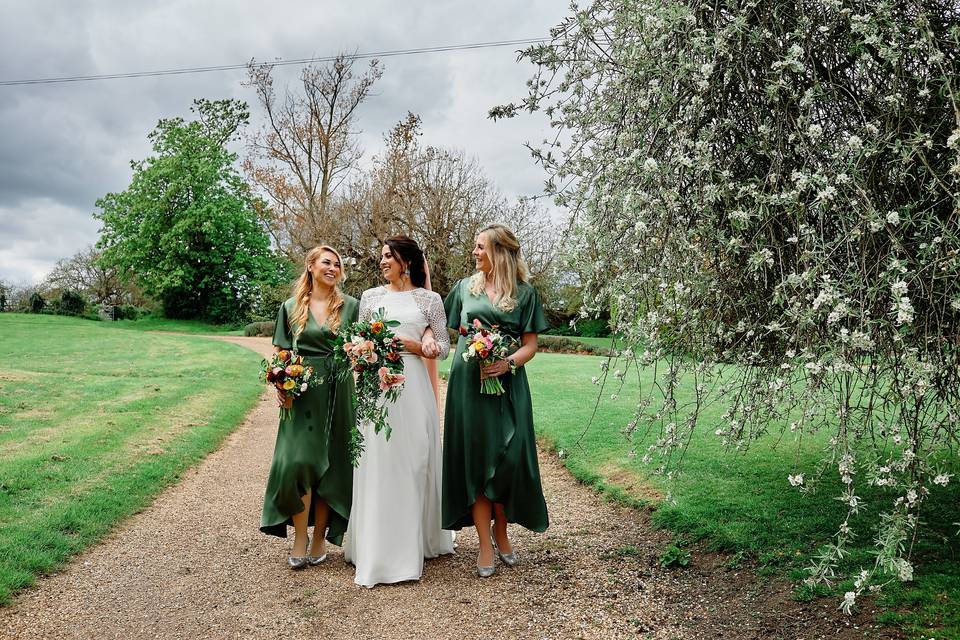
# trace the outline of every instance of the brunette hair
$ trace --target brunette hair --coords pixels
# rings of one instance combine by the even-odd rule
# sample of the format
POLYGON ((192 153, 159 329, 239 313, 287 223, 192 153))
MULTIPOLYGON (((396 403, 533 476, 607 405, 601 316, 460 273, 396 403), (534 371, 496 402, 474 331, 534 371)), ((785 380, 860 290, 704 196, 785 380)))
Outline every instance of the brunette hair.
POLYGON ((424 254, 416 241, 405 235, 396 235, 384 240, 384 244, 389 247, 393 256, 407 265, 406 267, 413 285, 417 287, 425 287, 427 279, 424 254))

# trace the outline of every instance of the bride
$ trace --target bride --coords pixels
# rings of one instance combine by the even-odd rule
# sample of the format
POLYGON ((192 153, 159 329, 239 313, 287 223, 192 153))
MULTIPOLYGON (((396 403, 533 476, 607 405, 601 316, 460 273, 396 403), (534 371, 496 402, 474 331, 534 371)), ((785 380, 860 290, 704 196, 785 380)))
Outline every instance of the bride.
POLYGON ((417 243, 406 236, 395 236, 386 240, 381 252, 380 267, 388 285, 366 290, 360 299, 359 321, 368 321, 378 308, 385 308, 385 318, 401 322, 393 331, 404 343, 404 373, 406 380, 399 398, 388 406, 388 420, 393 434, 388 442, 382 434, 375 434, 370 423, 360 425, 366 447, 354 475, 352 510, 344 544, 344 558, 356 566, 355 584, 371 587, 377 584, 416 580, 421 577, 425 559, 453 552, 453 533, 441 529, 440 495, 441 471, 439 420, 431 379, 422 358, 445 358, 450 348, 442 300, 438 294, 423 288, 427 281, 425 259, 417 243))

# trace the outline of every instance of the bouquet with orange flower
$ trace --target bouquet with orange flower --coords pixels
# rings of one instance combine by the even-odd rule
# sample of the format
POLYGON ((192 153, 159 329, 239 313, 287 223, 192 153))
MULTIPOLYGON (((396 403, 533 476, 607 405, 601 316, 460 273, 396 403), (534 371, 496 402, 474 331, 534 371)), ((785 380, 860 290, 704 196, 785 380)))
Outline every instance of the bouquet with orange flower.
POLYGON ((281 419, 289 416, 292 409, 293 401, 302 394, 313 384, 317 384, 320 380, 314 376, 313 368, 305 365, 303 357, 290 350, 279 350, 269 360, 264 359, 261 364, 261 380, 272 385, 277 388, 283 398, 280 407, 281 419))
MULTIPOLYGON (((368 420, 374 425, 375 434, 384 431, 386 439, 390 439, 391 429, 387 421, 387 403, 397 400, 405 380, 401 352, 404 346, 390 329, 400 325, 398 321, 385 319, 385 309, 379 308, 368 322, 357 322, 342 328, 334 342, 334 360, 347 364, 341 369, 347 375, 351 372, 355 373, 356 387, 354 405, 358 422, 368 420)), ((363 450, 363 436, 355 427, 350 446, 351 462, 355 467, 363 450)))
MULTIPOLYGON (((498 331, 499 326, 495 325, 488 329, 484 328, 479 319, 474 319, 472 332, 464 326, 459 327, 459 334, 467 339, 468 348, 463 352, 462 357, 465 362, 476 361, 480 367, 487 366, 507 357, 516 347, 518 343, 516 339, 498 331)), ((504 387, 498 377, 481 378, 481 394, 500 395, 504 394, 504 387)))

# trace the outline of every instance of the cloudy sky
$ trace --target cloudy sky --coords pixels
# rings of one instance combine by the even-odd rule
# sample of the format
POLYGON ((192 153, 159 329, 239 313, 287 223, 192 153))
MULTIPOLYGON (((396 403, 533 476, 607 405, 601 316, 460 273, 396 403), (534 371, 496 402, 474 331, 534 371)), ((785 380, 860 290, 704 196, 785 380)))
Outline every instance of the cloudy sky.
MULTIPOLYGON (((233 0, 195 2, 172 0, 162 3, 108 1, 0 0, 0 81, 144 71, 331 55, 344 51, 383 51, 542 37, 568 12, 568 0, 486 0, 482 2, 435 0, 274 1, 269 3, 233 0)), ((250 89, 243 86, 244 70, 200 74, 23 86, 0 86, 0 279, 19 284, 41 280, 55 262, 96 241, 99 223, 92 217, 96 200, 107 192, 123 190, 130 181, 129 161, 150 154, 146 136, 160 118, 187 114, 193 98, 241 98, 251 103, 255 123, 260 115, 250 89)), ((485 118, 489 106, 522 98, 533 67, 516 61, 516 47, 383 58, 386 73, 358 117, 368 155, 378 151, 383 134, 409 110, 422 116, 425 143, 459 148, 477 157, 489 176, 510 196, 540 194, 544 176, 522 144, 542 139, 547 134, 543 117, 530 116, 494 123, 485 118)), ((278 82, 296 82, 298 67, 278 67, 278 82)))

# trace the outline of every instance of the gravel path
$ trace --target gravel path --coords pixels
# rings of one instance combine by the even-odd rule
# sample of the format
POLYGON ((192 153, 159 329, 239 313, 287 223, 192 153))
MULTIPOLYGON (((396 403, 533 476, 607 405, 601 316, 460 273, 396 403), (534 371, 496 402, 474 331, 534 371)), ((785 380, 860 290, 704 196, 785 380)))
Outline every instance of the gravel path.
MULTIPOLYGON (((478 543, 472 530, 460 534, 457 554, 428 562, 421 582, 364 589, 353 585, 353 570, 334 546, 327 564, 293 573, 284 566, 290 543, 258 532, 262 497, 275 438, 277 416, 274 402, 266 395, 225 444, 156 499, 152 506, 118 526, 106 540, 85 552, 60 573, 42 579, 7 608, 0 609, 0 638, 366 638, 633 638, 772 637, 749 625, 722 631, 715 621, 727 618, 725 604, 710 603, 706 577, 688 572, 681 577, 655 566, 665 538, 649 530, 646 514, 604 502, 589 488, 578 484, 553 456, 541 454, 540 463, 552 525, 545 535, 510 528, 522 562, 516 569, 499 568, 496 576, 483 581, 473 576, 478 543), (689 597, 691 586, 701 597, 689 597)), ((266 354, 271 349, 267 339, 224 338, 266 354)))

